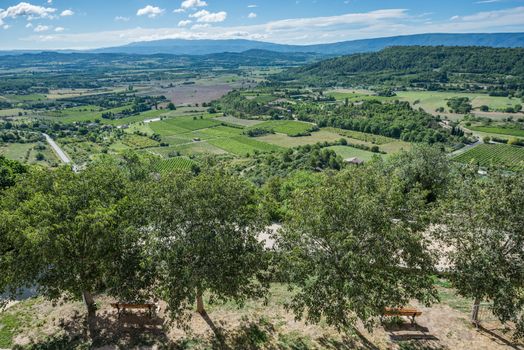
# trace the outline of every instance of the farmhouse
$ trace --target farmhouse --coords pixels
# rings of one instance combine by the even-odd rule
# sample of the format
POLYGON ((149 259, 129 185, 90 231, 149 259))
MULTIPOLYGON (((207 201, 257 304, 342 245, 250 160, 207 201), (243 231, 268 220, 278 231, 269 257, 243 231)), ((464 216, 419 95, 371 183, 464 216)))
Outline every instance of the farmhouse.
POLYGON ((364 162, 365 161, 357 157, 352 157, 350 158, 344 159, 344 163, 345 162, 349 164, 362 165, 364 162))

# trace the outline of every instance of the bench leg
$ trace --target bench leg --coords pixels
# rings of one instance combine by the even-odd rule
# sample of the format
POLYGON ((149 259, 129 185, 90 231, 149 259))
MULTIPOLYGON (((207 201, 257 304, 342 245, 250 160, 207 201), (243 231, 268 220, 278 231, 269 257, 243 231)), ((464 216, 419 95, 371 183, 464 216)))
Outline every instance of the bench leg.
POLYGON ((415 316, 414 314, 411 318, 411 325, 413 326, 415 323, 415 316))

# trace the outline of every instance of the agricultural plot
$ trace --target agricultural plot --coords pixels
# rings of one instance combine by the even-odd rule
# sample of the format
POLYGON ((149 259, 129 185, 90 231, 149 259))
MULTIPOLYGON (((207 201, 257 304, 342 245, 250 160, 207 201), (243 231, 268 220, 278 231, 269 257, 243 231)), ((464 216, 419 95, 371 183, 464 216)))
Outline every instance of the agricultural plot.
POLYGON ((102 113, 106 112, 119 113, 126 109, 132 108, 130 104, 125 106, 109 109, 104 110, 97 106, 88 106, 76 107, 68 108, 63 110, 50 112, 45 116, 45 118, 59 121, 64 123, 83 122, 93 122, 97 119, 100 119, 102 123, 110 121, 102 118, 102 113))
POLYGON ((340 140, 341 136, 335 133, 323 130, 313 133, 309 136, 297 137, 291 137, 284 134, 273 134, 261 136, 256 138, 256 140, 265 142, 286 148, 291 148, 306 145, 312 145, 321 142, 334 142, 340 140))
POLYGON ((244 136, 234 136, 236 137, 215 139, 208 141, 209 143, 226 151, 238 155, 243 156, 257 152, 270 152, 279 151, 283 149, 278 146, 263 142, 258 141, 244 136))
POLYGON ((228 153, 224 150, 208 143, 209 142, 191 142, 183 144, 174 146, 165 147, 149 148, 143 151, 164 157, 165 158, 169 158, 174 152, 178 152, 180 154, 184 156, 189 156, 202 154, 215 155, 219 155, 228 153))
POLYGON ((133 134, 127 134, 129 135, 125 135, 124 140, 123 138, 122 143, 130 148, 137 149, 152 147, 156 147, 160 144, 158 142, 147 137, 133 134))
MULTIPOLYGON (((61 145, 63 149, 72 159, 76 163, 82 163, 92 159, 94 155, 99 154, 102 152, 103 147, 99 144, 92 142, 85 141, 83 142, 78 142, 66 143, 62 141, 61 145)), ((120 150, 127 149, 124 147, 119 148, 120 143, 116 143, 111 146, 115 150, 120 150)))
POLYGON ((508 128, 493 126, 469 126, 468 129, 481 132, 495 134, 506 135, 520 137, 524 137, 524 130, 522 129, 508 128))
POLYGON ((516 104, 521 103, 520 100, 507 97, 490 96, 486 94, 474 93, 446 92, 422 91, 398 91, 396 98, 400 100, 407 101, 415 107, 421 107, 428 112, 434 112, 437 108, 442 107, 448 112, 447 100, 448 100, 454 97, 466 97, 470 99, 473 108, 477 108, 483 105, 487 105, 491 110, 496 111, 504 110, 507 107, 512 107, 516 104))
POLYGON ((161 115, 167 114, 168 111, 164 110, 151 110, 143 112, 142 113, 118 119, 108 119, 102 118, 102 113, 112 112, 113 113, 119 113, 126 109, 130 109, 131 105, 124 106, 110 109, 103 109, 98 106, 84 106, 68 108, 60 111, 47 112, 44 116, 44 118, 58 121, 65 123, 82 122, 93 122, 98 119, 103 124, 116 125, 114 126, 134 123, 153 118, 158 117, 161 115))
POLYGON ((220 125, 215 127, 204 129, 198 130, 193 132, 191 134, 201 138, 220 137, 229 137, 238 136, 242 134, 243 129, 234 128, 220 125))
POLYGON ((123 118, 111 120, 109 119, 102 119, 101 121, 103 124, 116 125, 116 126, 121 125, 135 123, 143 121, 149 119, 162 116, 166 114, 166 110, 149 110, 151 111, 146 111, 139 114, 123 118))
POLYGON ((158 160, 159 161, 154 162, 154 168, 161 173, 166 173, 177 170, 187 170, 191 169, 195 162, 190 159, 186 157, 174 157, 174 158, 158 160))
POLYGON ((163 121, 151 123, 151 129, 162 136, 168 136, 207 128, 220 125, 220 123, 211 119, 202 119, 191 117, 175 117, 177 118, 168 119, 163 121))
POLYGON ((364 150, 352 147, 346 146, 332 146, 327 148, 334 151, 343 158, 346 159, 356 157, 364 161, 370 161, 374 156, 380 157, 384 157, 385 155, 364 150))
POLYGON ((331 90, 324 93, 325 95, 333 97, 338 101, 342 101, 347 98, 349 102, 357 102, 369 100, 378 100, 382 101, 393 100, 395 97, 388 97, 378 96, 371 91, 365 90, 356 90, 339 89, 335 90, 331 90))
POLYGON ((251 128, 270 130, 279 133, 285 134, 289 136, 297 136, 304 135, 313 131, 316 126, 313 124, 304 122, 289 120, 271 120, 259 124, 251 128))
POLYGON ((221 117, 213 118, 216 120, 222 122, 236 125, 246 127, 257 125, 264 122, 264 121, 260 120, 242 119, 231 116, 227 116, 225 117, 221 117))
POLYGON ((25 95, 8 95, 0 96, 3 100, 6 100, 13 103, 42 101, 46 100, 46 96, 42 94, 29 94, 25 95))
POLYGON ((0 145, 0 155, 2 155, 9 159, 16 160, 33 164, 39 164, 47 166, 57 164, 58 160, 56 156, 46 143, 8 143, 6 144, 0 145), (43 159, 37 159, 37 155, 43 156, 43 159))
POLYGON ((524 166, 524 148, 522 147, 500 144, 481 144, 455 157, 454 160, 464 163, 468 163, 472 162, 477 163, 481 166, 486 167, 501 167, 513 170, 519 169, 524 166))
POLYGON ((23 114, 28 112, 24 110, 18 108, 14 108, 12 109, 4 109, 0 110, 0 117, 15 117, 20 115, 20 113, 23 114))

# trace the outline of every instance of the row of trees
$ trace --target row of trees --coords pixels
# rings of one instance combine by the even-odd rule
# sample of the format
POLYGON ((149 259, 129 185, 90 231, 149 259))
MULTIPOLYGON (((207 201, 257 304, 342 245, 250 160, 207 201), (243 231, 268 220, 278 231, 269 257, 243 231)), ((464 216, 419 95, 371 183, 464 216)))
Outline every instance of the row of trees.
POLYGON ((494 174, 482 179, 474 170, 454 168, 440 151, 429 148, 418 148, 386 162, 377 159, 365 166, 321 174, 308 178, 307 187, 300 181, 289 182, 283 187, 259 190, 242 178, 217 170, 207 169, 198 174, 178 173, 161 176, 150 173, 147 166, 131 156, 122 161, 103 160, 76 174, 65 168, 54 171, 32 168, 4 186, 0 210, 0 291, 16 292, 19 287, 36 285, 42 294, 53 299, 66 295, 84 299, 91 321, 96 313, 94 296, 102 292, 128 302, 158 298, 167 301, 171 318, 182 323, 188 319, 196 299, 198 312, 204 313, 203 293, 215 299, 242 302, 248 298, 264 297, 272 280, 286 281, 294 290, 289 305, 297 316, 315 322, 323 320, 341 329, 351 327, 358 318, 370 326, 387 306, 402 306, 414 298, 428 305, 438 300, 433 281, 440 252, 447 251, 451 280, 462 295, 476 299, 493 301, 493 311, 503 321, 516 321, 521 336, 524 323, 522 318, 524 269, 524 179, 522 175, 494 174), (274 249, 266 250, 258 238, 267 225, 266 204, 270 193, 278 193, 286 207, 282 229, 277 235, 274 249), (434 251, 435 245, 453 247, 434 251))

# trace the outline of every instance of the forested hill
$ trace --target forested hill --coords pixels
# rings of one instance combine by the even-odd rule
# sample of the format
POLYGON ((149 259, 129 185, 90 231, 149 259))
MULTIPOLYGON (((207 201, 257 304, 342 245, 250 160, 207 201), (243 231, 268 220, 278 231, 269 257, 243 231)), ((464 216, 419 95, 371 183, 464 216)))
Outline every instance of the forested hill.
POLYGON ((524 48, 461 47, 400 46, 388 48, 376 53, 355 54, 322 61, 309 65, 286 71, 276 77, 277 80, 297 80, 303 83, 318 85, 324 85, 364 83, 418 83, 461 83, 466 82, 481 83, 500 83, 500 79, 520 83, 524 80, 524 48))

